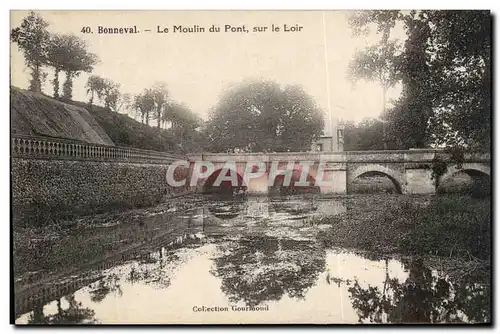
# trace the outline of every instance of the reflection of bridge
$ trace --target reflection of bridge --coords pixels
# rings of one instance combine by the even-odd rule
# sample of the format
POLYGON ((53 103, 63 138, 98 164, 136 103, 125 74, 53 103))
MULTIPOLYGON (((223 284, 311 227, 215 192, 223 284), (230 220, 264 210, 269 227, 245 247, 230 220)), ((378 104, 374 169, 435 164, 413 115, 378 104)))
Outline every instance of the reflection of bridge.
MULTIPOLYGON (((271 163, 280 162, 280 169, 295 170, 300 170, 300 162, 306 162, 310 164, 307 180, 312 187, 317 179, 321 179, 326 185, 320 185, 321 193, 349 193, 352 182, 357 178, 363 175, 376 174, 385 175, 393 182, 398 193, 419 194, 435 193, 437 188, 436 183, 432 176, 432 169, 436 159, 447 161, 447 171, 439 177, 438 185, 458 172, 465 172, 475 180, 490 179, 490 155, 477 153, 473 154, 465 154, 463 163, 459 166, 454 162, 450 162, 451 155, 437 150, 410 150, 408 151, 369 151, 318 153, 309 152, 299 153, 277 153, 267 154, 251 153, 229 154, 216 154, 210 153, 190 156, 190 161, 210 161, 214 166, 214 174, 219 172, 225 168, 235 169, 238 174, 238 180, 241 180, 248 162, 264 162, 266 166, 266 173, 260 177, 250 180, 247 191, 251 193, 265 193, 269 192, 268 180, 271 163), (286 165, 292 161, 291 167, 286 165)), ((196 187, 196 191, 202 191, 213 177, 208 177, 199 181, 196 187)), ((296 177, 292 175, 292 180, 297 181, 296 177)))
POLYGON ((268 219, 276 216, 280 214, 290 217, 297 216, 331 216, 346 212, 346 207, 344 203, 340 201, 330 200, 324 200, 312 198, 304 198, 300 197, 283 199, 279 198, 274 198, 250 196, 242 200, 232 200, 223 202, 215 201, 202 208, 197 209, 202 210, 199 214, 206 218, 219 221, 230 220, 240 217, 243 223, 247 223, 248 218, 255 219, 268 219))

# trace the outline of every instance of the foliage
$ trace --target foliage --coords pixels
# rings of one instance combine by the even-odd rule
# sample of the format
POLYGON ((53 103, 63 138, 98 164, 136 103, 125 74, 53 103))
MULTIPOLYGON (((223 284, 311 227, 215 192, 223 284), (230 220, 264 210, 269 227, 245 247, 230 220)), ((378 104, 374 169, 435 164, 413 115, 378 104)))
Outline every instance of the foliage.
POLYGON ((164 121, 171 121, 171 128, 175 137, 180 139, 180 143, 181 145, 189 138, 190 134, 196 131, 200 127, 202 123, 202 119, 196 114, 189 109, 186 105, 177 103, 173 103, 169 104, 164 115, 164 121))
MULTIPOLYGON (((349 21, 354 30, 355 34, 360 34, 363 28, 371 21, 377 22, 378 31, 382 34, 382 38, 377 44, 366 47, 364 50, 356 52, 348 67, 348 75, 351 81, 365 80, 378 82, 381 86, 382 90, 382 96, 381 96, 383 108, 381 115, 382 118, 386 118, 387 90, 397 84, 401 78, 401 74, 399 70, 401 59, 401 46, 399 42, 394 40, 389 40, 391 30, 395 25, 395 20, 399 15, 398 11, 358 11, 351 16, 349 21)), ((382 143, 382 149, 388 149, 387 144, 387 133, 385 123, 381 123, 381 130, 382 138, 378 140, 382 143)))
POLYGON ((66 74, 66 80, 63 86, 63 97, 68 100, 72 99, 73 78, 78 76, 82 72, 91 72, 98 60, 96 55, 87 51, 87 45, 84 40, 74 35, 63 35, 61 38, 62 47, 65 51, 64 56, 61 60, 61 65, 66 74))
POLYGON ((105 79, 102 78, 96 75, 91 75, 89 77, 85 87, 86 89, 87 94, 91 94, 90 95, 89 105, 92 105, 94 101, 95 96, 96 97, 100 100, 102 98, 104 90, 105 84, 105 79))
POLYGON ((431 61, 431 78, 432 88, 436 97, 435 110, 431 122, 435 141, 453 146, 487 150, 490 146, 491 97, 491 19, 489 11, 427 11, 426 20, 432 23, 429 52, 432 52, 431 61))
POLYGON ((382 253, 388 253, 399 252, 399 247, 406 233, 413 228, 414 222, 414 211, 405 210, 406 207, 410 207, 411 204, 397 197, 386 195, 380 195, 376 197, 372 195, 365 196, 359 195, 354 199, 345 204, 351 208, 349 215, 342 214, 335 216, 327 216, 320 218, 318 224, 330 224, 331 228, 318 235, 319 240, 328 246, 354 248, 382 253), (364 209, 367 205, 372 209, 368 212, 364 209))
POLYGON ((11 34, 11 40, 16 43, 17 43, 24 55, 26 65, 31 71, 31 78, 29 90, 36 92, 41 92, 42 83, 46 75, 42 70, 42 66, 46 62, 47 52, 47 44, 49 40, 49 33, 46 28, 50 25, 39 15, 31 11, 28 16, 23 19, 20 27, 12 29, 11 34))
POLYGON ((474 322, 481 323, 491 321, 490 307, 488 298, 484 298, 484 294, 489 294, 491 289, 488 283, 451 282, 448 278, 441 274, 433 274, 430 268, 423 265, 422 259, 411 260, 402 259, 404 268, 408 272, 408 276, 403 282, 396 278, 390 278, 387 272, 382 290, 375 286, 363 287, 357 279, 348 289, 351 302, 359 317, 359 322, 384 323, 447 323, 474 322))
POLYGON ((221 96, 217 105, 211 113, 205 131, 210 140, 209 149, 216 152, 224 151, 235 148, 248 149, 255 152, 264 151, 302 151, 309 150, 313 140, 322 134, 324 123, 323 114, 310 96, 300 86, 288 86, 281 88, 277 83, 270 81, 246 81, 230 89, 221 96))
POLYGON ((353 122, 347 122, 344 126, 344 150, 349 151, 378 150, 384 150, 384 123, 379 120, 371 118, 364 118, 358 125, 353 122))
POLYGON ((451 164, 456 165, 457 169, 461 169, 463 164, 465 160, 464 156, 466 151, 460 146, 450 146, 445 148, 444 153, 449 157, 442 157, 444 155, 436 154, 433 160, 431 168, 432 171, 431 178, 435 181, 436 189, 439 185, 439 181, 441 177, 448 171, 448 165, 451 164))
MULTIPOLYGON (((89 51, 87 43, 82 39, 74 35, 51 34, 46 28, 50 25, 38 14, 31 12, 23 21, 20 27, 12 29, 11 40, 18 44, 24 55, 26 64, 31 71, 32 77, 30 89, 37 92, 41 92, 41 85, 46 75, 42 70, 42 66, 46 65, 54 68, 54 78, 52 82, 54 89, 53 97, 60 98, 59 79, 60 72, 65 72, 66 79, 63 85, 62 97, 69 102, 72 98, 73 88, 73 79, 83 72, 91 72, 98 61, 97 56, 89 51)), ((192 113, 187 107, 176 104, 173 108, 169 108, 168 99, 169 95, 165 83, 158 83, 134 97, 120 92, 120 84, 96 75, 90 75, 85 86, 87 95, 89 95, 89 106, 92 108, 96 98, 108 109, 118 112, 123 108, 127 109, 132 108, 141 116, 143 124, 149 125, 150 118, 156 119, 158 128, 165 126, 168 121, 172 124, 173 130, 166 132, 161 131, 153 134, 155 138, 150 140, 152 146, 142 148, 153 149, 158 146, 160 150, 173 146, 170 138, 171 132, 180 137, 180 144, 199 152, 201 143, 205 141, 205 136, 196 130, 202 123, 201 118, 192 113), (166 145, 158 145, 157 140, 164 140, 166 145)), ((126 132, 118 131, 118 142, 136 142, 127 138, 130 134, 126 132)), ((137 136, 138 138, 145 134, 142 130, 137 136)))
POLYGON ((62 71, 66 72, 66 80, 63 86, 63 94, 64 98, 70 100, 72 97, 73 78, 77 76, 82 72, 91 72, 98 60, 96 55, 87 51, 87 45, 84 40, 74 35, 68 35, 52 34, 46 29, 49 25, 40 15, 34 12, 30 12, 28 16, 24 18, 20 27, 12 29, 11 34, 11 40, 17 44, 24 54, 26 66, 31 70, 30 90, 36 92, 41 92, 41 87, 46 75, 42 69, 45 64, 54 68, 54 78, 52 82, 54 89, 53 97, 59 98, 59 73, 62 71))
POLYGON ((65 55, 66 51, 65 37, 61 35, 57 34, 51 34, 48 42, 47 49, 47 56, 46 63, 54 68, 54 79, 52 80, 54 93, 53 94, 54 98, 59 98, 59 73, 64 69, 65 55))
POLYGON ((120 85, 108 79, 104 79, 103 84, 104 82, 102 96, 104 103, 105 108, 107 108, 111 110, 116 111, 118 100, 120 96, 120 94, 119 89, 120 85))
POLYGON ((151 92, 154 102, 154 107, 155 115, 154 115, 157 122, 157 127, 160 128, 162 121, 166 118, 168 119, 167 107, 168 103, 168 91, 166 87, 166 84, 162 83, 157 83, 151 88, 151 92))
POLYGON ((348 67, 348 73, 349 79, 355 82, 359 80, 376 81, 382 86, 382 97, 385 109, 386 99, 386 93, 388 89, 396 84, 400 79, 400 74, 398 70, 400 58, 399 57, 401 46, 395 41, 384 41, 386 42, 366 47, 364 50, 356 52, 348 67))
MULTIPOLYGON (((490 55, 491 51, 491 36, 490 32, 491 20, 489 11, 443 11, 424 10, 411 12, 387 11, 375 11, 357 12, 349 19, 355 34, 366 33, 372 25, 382 34, 382 46, 388 41, 387 34, 398 23, 404 25, 407 37, 401 55, 389 50, 394 59, 391 71, 394 77, 400 77, 403 87, 402 94, 393 107, 386 116, 389 121, 389 134, 399 148, 421 148, 431 144, 488 150, 490 145, 491 93, 490 81, 491 77, 490 55)), ((373 57, 366 57, 363 61, 370 60, 369 65, 373 57)))
POLYGON ((349 16, 348 20, 349 24, 352 28, 354 33, 356 36, 366 34, 369 32, 370 25, 374 25, 379 33, 388 34, 392 28, 394 28, 397 20, 400 19, 401 15, 400 11, 396 10, 361 10, 357 11, 354 11, 352 15, 349 16))
POLYGON ((95 96, 102 101, 104 107, 117 112, 123 107, 128 107, 131 98, 129 94, 121 94, 119 88, 120 90, 120 84, 116 83, 111 80, 106 78, 102 78, 96 75, 91 75, 89 78, 85 87, 86 87, 87 94, 90 94, 89 104, 91 107, 95 96))
POLYGON ((118 296, 122 296, 123 293, 119 276, 116 274, 111 274, 103 278, 98 281, 90 285, 91 289, 89 292, 91 301, 99 303, 105 299, 107 295, 111 293, 116 292, 118 296))
POLYGON ((436 155, 433 160, 432 162, 431 169, 431 179, 434 180, 434 181, 436 188, 439 186, 439 181, 441 177, 442 176, 447 172, 448 168, 448 164, 445 160, 440 157, 436 155))
POLYGON ((125 94, 119 94, 119 97, 115 108, 117 112, 123 109, 124 107, 127 111, 131 106, 132 102, 132 95, 128 93, 123 93, 125 94))
POLYGON ((428 254, 446 256, 476 257, 488 260, 490 256, 491 240, 491 204, 489 199, 474 199, 467 197, 452 197, 442 196, 433 200, 430 206, 426 209, 424 214, 418 215, 417 227, 409 233, 402 244, 402 250, 412 254, 428 254))
MULTIPOLYGON (((162 129, 159 134, 150 127, 135 120, 125 115, 114 112, 110 109, 94 105, 89 111, 94 118, 109 136, 117 146, 133 147, 142 149, 159 151, 164 152, 180 152, 181 148, 178 146, 177 141, 171 132, 162 129)), ((74 101, 73 104, 85 107, 89 106, 85 103, 74 101)))
POLYGON ((431 200, 429 204, 422 203, 414 198, 404 201, 388 197, 373 198, 373 196, 357 199, 353 208, 348 216, 335 216, 322 218, 320 223, 331 224, 332 228, 318 236, 324 243, 331 246, 355 248, 386 253, 395 252, 412 255, 426 255, 449 256, 468 258, 472 256, 482 259, 489 259, 490 255, 491 227, 491 204, 489 198, 476 199, 466 196, 448 196, 442 195, 431 200), (374 208, 369 214, 357 208, 367 204, 374 208))
POLYGON ((149 121, 151 117, 151 114, 155 108, 155 104, 154 95, 151 89, 145 89, 142 94, 137 94, 134 98, 133 106, 137 114, 141 115, 141 122, 149 126, 149 121))

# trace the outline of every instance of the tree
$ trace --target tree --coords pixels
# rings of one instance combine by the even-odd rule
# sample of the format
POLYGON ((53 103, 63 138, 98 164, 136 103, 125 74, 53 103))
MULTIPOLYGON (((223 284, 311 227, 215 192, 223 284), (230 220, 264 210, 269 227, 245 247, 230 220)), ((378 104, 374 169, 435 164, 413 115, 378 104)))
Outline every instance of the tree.
POLYGON ((347 122, 344 127, 345 136, 344 147, 346 151, 380 150, 390 148, 392 148, 392 146, 387 145, 383 137, 383 132, 384 124, 379 120, 371 118, 367 118, 362 120, 358 125, 353 122, 347 122))
POLYGON ((154 103, 155 118, 157 121, 157 128, 160 128, 162 120, 162 117, 163 111, 167 104, 168 94, 168 92, 165 84, 163 83, 156 83, 151 90, 151 93, 153 97, 154 103))
POLYGON ((12 29, 11 34, 11 40, 17 44, 23 53, 26 65, 31 71, 31 79, 29 89, 34 92, 41 92, 41 86, 47 74, 42 71, 42 67, 46 61, 47 57, 47 47, 49 39, 49 33, 46 28, 50 25, 39 15, 31 11, 28 16, 23 19, 20 27, 12 29))
POLYGON ((102 96, 104 103, 105 108, 112 109, 110 110, 117 111, 117 103, 120 96, 120 94, 119 89, 120 85, 108 79, 104 79, 103 89, 102 96))
POLYGON ((136 110, 141 116, 141 122, 149 125, 150 114, 155 109, 155 104, 153 92, 149 89, 145 89, 143 93, 135 96, 133 105, 136 110))
POLYGON ((429 140, 430 130, 427 125, 432 114, 432 90, 429 80, 432 80, 430 69, 428 65, 430 58, 426 50, 426 43, 430 36, 430 29, 428 23, 418 19, 416 11, 403 17, 407 30, 407 39, 404 46, 404 51, 401 57, 401 62, 402 80, 403 88, 401 96, 388 117, 392 117, 391 124, 391 137, 398 141, 400 147, 405 149, 414 148, 426 148, 429 144, 429 140))
MULTIPOLYGON (((350 21, 355 29, 367 24, 370 19, 380 22, 379 27, 382 37, 378 44, 366 47, 364 50, 356 52, 348 67, 348 75, 351 80, 355 82, 362 79, 364 80, 377 82, 381 85, 382 91, 382 117, 386 116, 387 93, 388 89, 394 86, 400 79, 398 70, 400 59, 400 45, 395 41, 390 41, 390 31, 396 22, 394 20, 397 16, 397 11, 374 11, 372 12, 358 12, 351 17, 350 21)), ((385 123, 382 123, 382 135, 383 148, 387 150, 386 134, 385 123)), ((356 33, 361 33, 357 29, 356 33)))
POLYGON ((278 117, 273 112, 271 117, 267 124, 276 125, 276 130, 279 134, 281 146, 277 149, 284 151, 309 151, 313 141, 323 134, 324 124, 324 113, 316 104, 314 100, 299 86, 295 85, 289 85, 284 88, 282 101, 282 109, 283 114, 278 117))
POLYGON ((348 22, 356 36, 367 34, 370 30, 370 26, 375 26, 377 32, 383 34, 383 40, 388 41, 391 29, 395 27, 397 21, 400 20, 403 14, 397 10, 359 10, 353 12, 348 18, 348 22))
POLYGON ((114 111, 118 112, 124 108, 127 110, 130 108, 132 101, 132 96, 128 93, 124 93, 126 94, 119 94, 119 97, 116 106, 116 110, 114 111))
POLYGON ((400 148, 425 147, 430 144, 487 150, 490 146, 491 100, 491 67, 490 63, 491 45, 491 20, 489 11, 439 11, 425 10, 406 12, 390 11, 390 16, 382 11, 368 11, 363 14, 356 13, 350 20, 354 32, 366 31, 369 26, 376 26, 379 33, 393 28, 397 22, 405 25, 407 38, 395 69, 401 76, 403 88, 401 96, 387 115, 389 122, 389 132, 400 148))
POLYGON ((61 37, 62 49, 64 50, 62 62, 62 67, 66 74, 66 79, 63 88, 63 97, 69 100, 72 98, 73 78, 78 76, 82 72, 91 72, 98 60, 96 55, 87 51, 87 45, 83 39, 73 35, 62 35, 61 37))
POLYGON ((430 66, 432 75, 431 86, 435 100, 434 107, 429 124, 432 131, 432 140, 439 144, 444 144, 450 146, 459 146, 467 148, 488 150, 491 143, 491 19, 490 11, 426 11, 424 20, 432 23, 428 50, 432 53, 430 66))
POLYGON ((174 102, 168 105, 163 116, 163 121, 171 121, 173 135, 180 139, 181 146, 185 140, 186 140, 190 133, 194 132, 197 128, 201 126, 202 122, 201 118, 190 110, 186 105, 177 103, 174 102))
POLYGON ((90 94, 89 105, 93 105, 94 99, 96 96, 99 100, 102 99, 105 83, 105 79, 102 78, 96 75, 91 75, 88 79, 87 83, 85 87, 86 89, 87 95, 90 94))
POLYGON ((132 105, 135 112, 136 118, 139 114, 141 118, 141 122, 144 123, 144 113, 142 107, 142 94, 136 94, 138 95, 134 95, 132 105))
POLYGON ((386 102, 385 97, 386 91, 398 82, 399 78, 397 70, 398 66, 400 47, 396 41, 387 41, 385 42, 370 46, 361 51, 356 52, 355 56, 351 61, 348 68, 348 73, 351 80, 356 81, 363 79, 365 80, 378 82, 382 86, 383 94, 383 102, 386 102))
MULTIPOLYGON (((399 80, 398 64, 399 62, 399 45, 394 41, 382 41, 379 44, 367 47, 362 51, 358 51, 355 55, 348 68, 350 79, 355 82, 361 79, 378 82, 382 89, 382 108, 381 117, 386 118, 387 93, 388 89, 394 86, 399 80)), ((382 143, 383 147, 380 149, 387 149, 387 142, 386 127, 384 122, 380 122, 382 135, 379 139, 382 143)))
POLYGON ((60 72, 64 69, 65 55, 66 51, 64 37, 60 35, 56 34, 51 34, 48 42, 47 51, 47 57, 46 61, 48 65, 54 67, 54 79, 52 80, 54 93, 53 94, 54 98, 59 98, 59 76, 60 72))
POLYGON ((209 149, 216 151, 223 151, 236 148, 248 148, 252 151, 299 151, 308 150, 313 140, 322 134, 324 125, 323 113, 317 106, 311 97, 298 86, 288 86, 283 89, 276 83, 271 81, 246 81, 226 91, 219 100, 218 104, 212 111, 205 131, 208 138, 210 138, 209 149))
POLYGON ((131 99, 130 94, 121 94, 119 88, 120 90, 120 85, 116 83, 109 79, 103 78, 96 75, 91 75, 88 80, 86 86, 87 94, 90 94, 89 104, 92 104, 95 96, 104 104, 104 107, 117 112, 124 106, 129 105, 131 99))

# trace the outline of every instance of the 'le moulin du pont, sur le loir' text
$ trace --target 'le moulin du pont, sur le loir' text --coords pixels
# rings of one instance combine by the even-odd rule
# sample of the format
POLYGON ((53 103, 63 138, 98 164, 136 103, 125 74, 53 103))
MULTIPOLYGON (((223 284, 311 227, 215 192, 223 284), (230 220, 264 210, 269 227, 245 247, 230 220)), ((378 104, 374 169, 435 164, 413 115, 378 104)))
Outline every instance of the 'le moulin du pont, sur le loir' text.
MULTIPOLYGON (((303 31, 303 26, 296 24, 288 24, 278 25, 272 24, 269 26, 256 26, 250 27, 244 24, 242 25, 231 25, 227 24, 223 25, 216 25, 214 24, 209 27, 206 27, 198 25, 192 25, 188 26, 184 25, 179 25, 165 26, 157 25, 155 30, 151 29, 140 29, 135 25, 127 27, 113 27, 97 26, 97 34, 137 34, 143 32, 149 33, 150 32, 161 34, 172 33, 180 33, 185 34, 210 32, 211 33, 223 32, 230 33, 247 33, 252 32, 256 33, 269 32, 299 32, 303 31)), ((82 28, 81 33, 92 33, 94 32, 91 27, 86 26, 82 28)))

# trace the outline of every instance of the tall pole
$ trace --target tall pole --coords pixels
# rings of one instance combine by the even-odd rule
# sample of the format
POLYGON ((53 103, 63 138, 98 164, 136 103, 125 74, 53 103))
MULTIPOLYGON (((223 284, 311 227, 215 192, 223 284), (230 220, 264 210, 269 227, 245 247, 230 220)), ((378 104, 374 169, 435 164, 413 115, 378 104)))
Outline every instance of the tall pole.
POLYGON ((383 142, 383 146, 384 150, 387 150, 386 131, 386 122, 385 118, 386 108, 386 91, 387 89, 385 85, 383 83, 382 99, 383 107, 382 116, 383 120, 382 123, 383 125, 382 132, 383 137, 382 138, 383 142))
POLYGON ((329 117, 329 118, 331 138, 331 151, 334 151, 334 144, 335 144, 334 140, 333 121, 333 117, 331 108, 330 89, 329 73, 328 60, 328 51, 326 33, 326 27, 324 11, 322 11, 323 30, 324 40, 324 46, 325 68, 326 81, 327 97, 329 117))
MULTIPOLYGON (((382 70, 381 78, 382 78, 381 82, 383 91, 382 92, 382 98, 383 108, 382 115, 383 119, 385 116, 386 108, 386 92, 388 88, 388 81, 385 80, 384 75, 384 71, 382 70)), ((390 28, 387 26, 384 31, 382 38, 383 55, 383 59, 384 63, 386 63, 387 57, 387 43, 390 36, 390 28)), ((387 150, 386 132, 386 128, 385 119, 384 118, 383 126, 383 146, 384 150, 387 150)))

